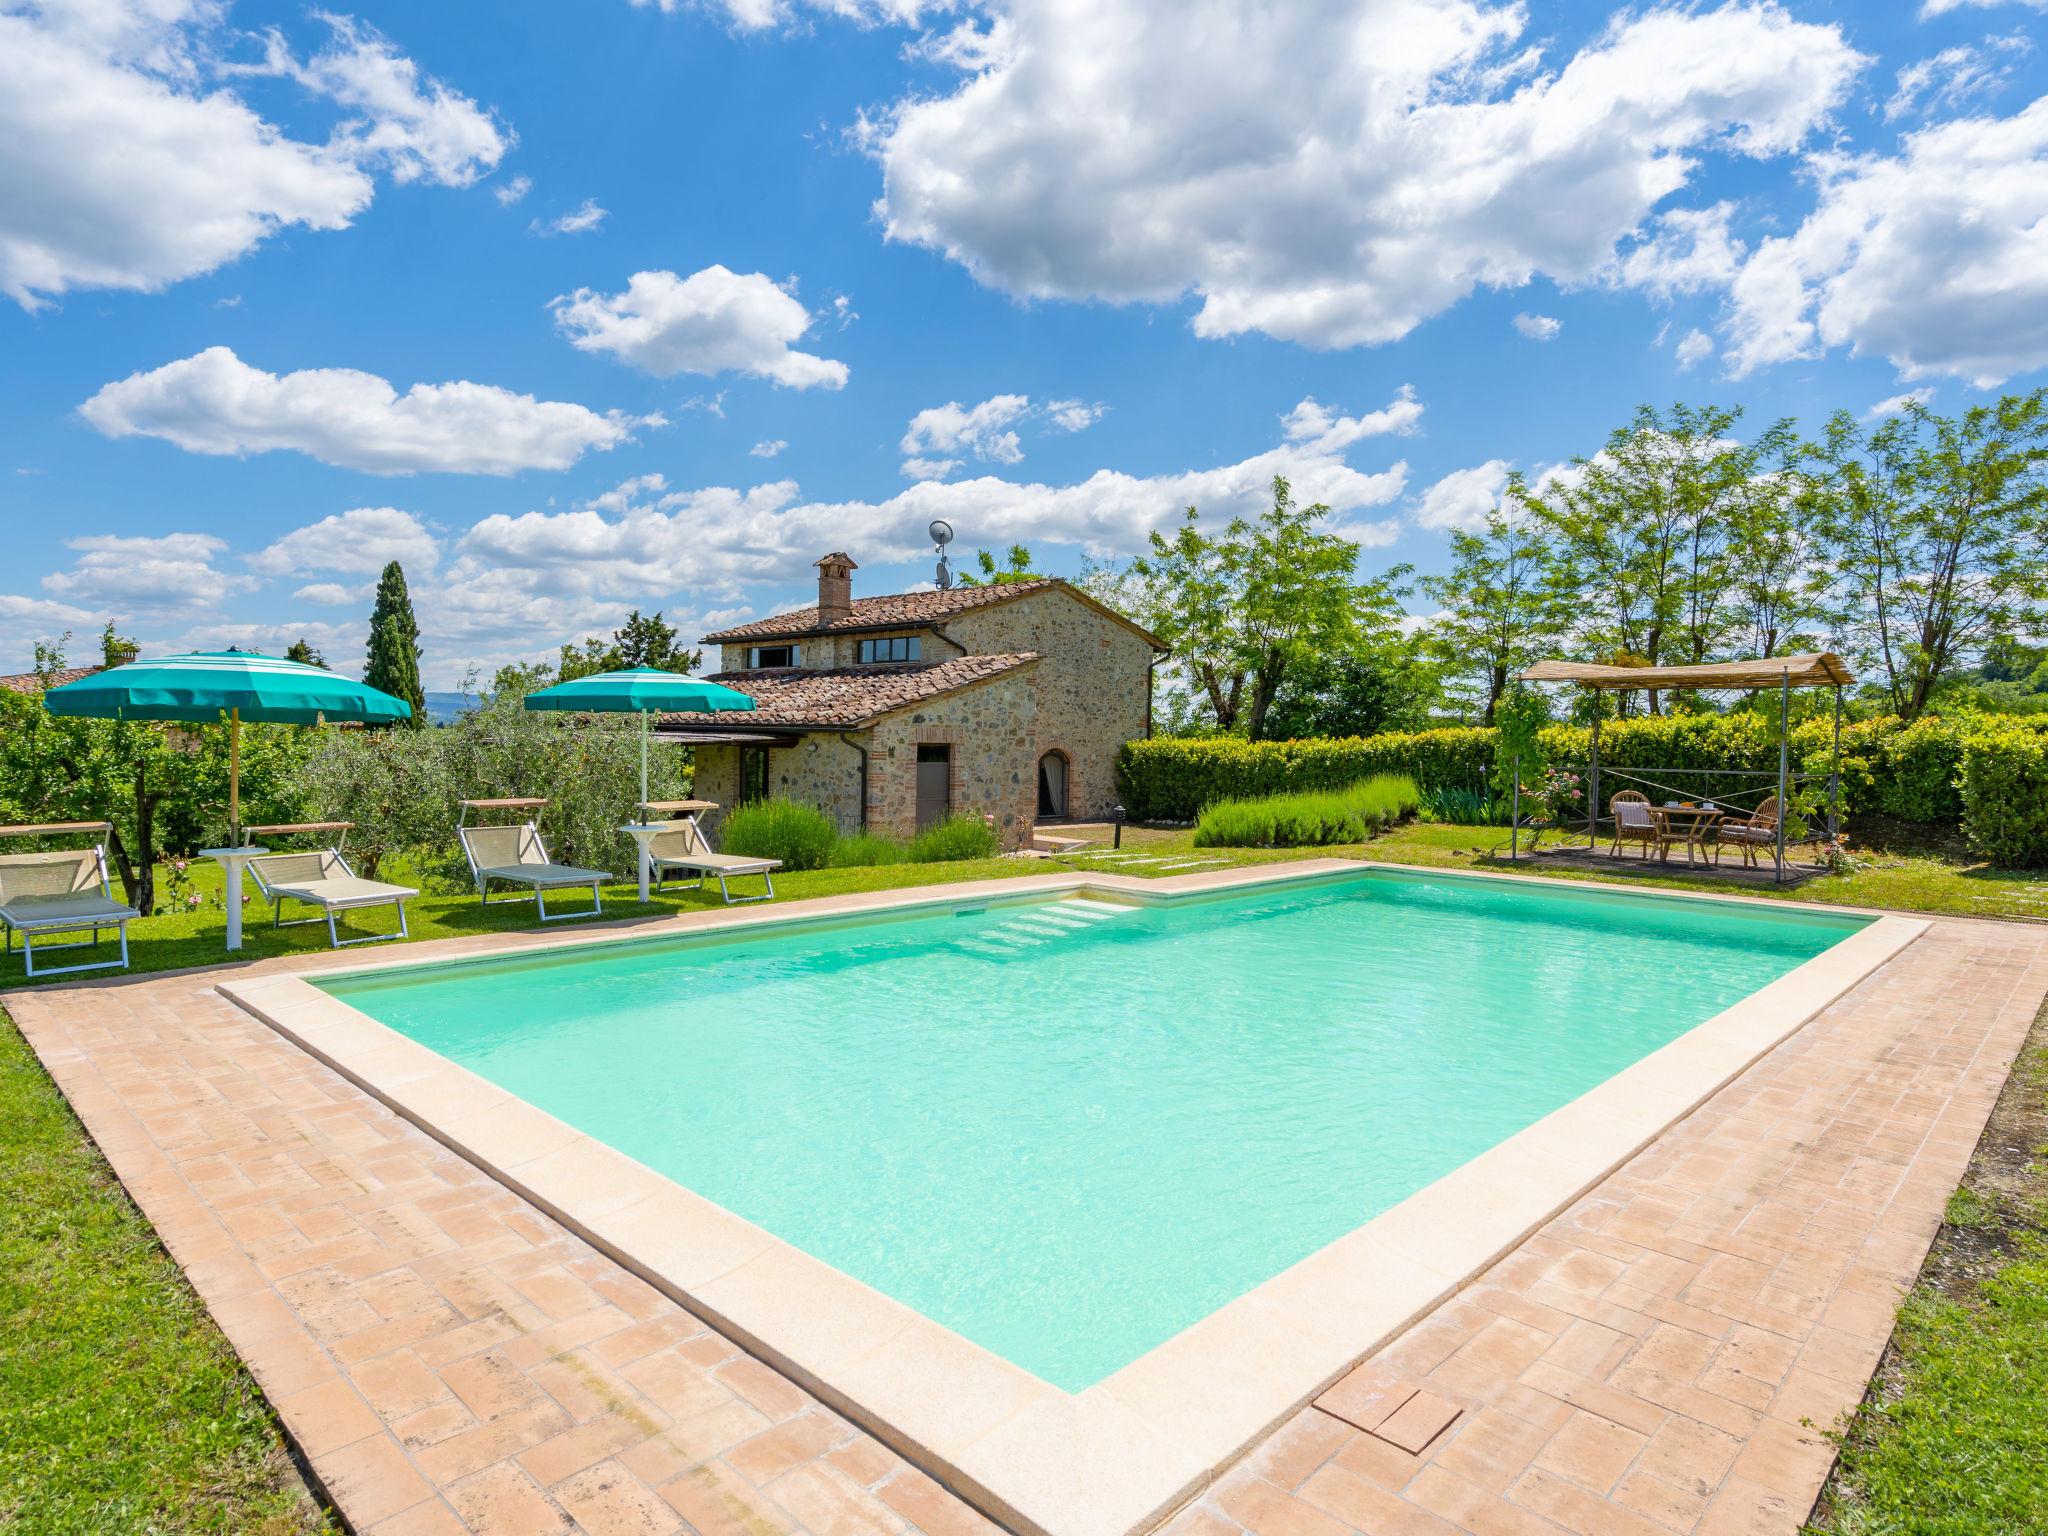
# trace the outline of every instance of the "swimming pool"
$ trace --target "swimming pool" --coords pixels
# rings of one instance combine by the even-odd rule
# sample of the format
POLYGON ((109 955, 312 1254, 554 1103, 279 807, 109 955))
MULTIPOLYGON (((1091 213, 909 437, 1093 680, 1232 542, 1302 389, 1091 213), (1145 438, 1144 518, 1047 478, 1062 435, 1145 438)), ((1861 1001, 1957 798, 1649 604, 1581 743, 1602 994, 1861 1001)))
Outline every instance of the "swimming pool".
POLYGON ((747 926, 700 938, 593 945, 530 956, 312 980, 324 992, 1071 1395, 1085 1392, 1196 1323, 1865 927, 1862 917, 1433 875, 1377 872, 1158 903, 1075 895, 815 925, 747 926))

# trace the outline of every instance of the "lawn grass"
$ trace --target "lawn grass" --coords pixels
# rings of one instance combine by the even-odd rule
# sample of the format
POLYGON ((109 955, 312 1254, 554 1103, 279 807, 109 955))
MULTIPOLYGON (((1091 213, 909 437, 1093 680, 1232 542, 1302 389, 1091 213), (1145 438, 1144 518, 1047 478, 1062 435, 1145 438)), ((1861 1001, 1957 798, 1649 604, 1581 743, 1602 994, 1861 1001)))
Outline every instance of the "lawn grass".
POLYGON ((1903 1305, 1892 1343, 1864 1402, 1839 1436, 1841 1459, 1808 1530, 1818 1536, 1877 1536, 1881 1533, 1924 1533, 1929 1536, 2048 1532, 2048 1241, 2048 1009, 2043 1010, 1999 1101, 1917 1284, 1903 1305))
MULTIPOLYGON (((1845 873, 1818 876, 1788 887, 1737 885, 1701 872, 1686 873, 1683 865, 1647 867, 1622 873, 1571 868, 1549 859, 1509 863, 1506 828, 1412 821, 1366 843, 1306 849, 1197 848, 1192 832, 1126 827, 1123 847, 1135 853, 1245 865, 1312 857, 1346 857, 1392 863, 1565 879, 1615 881, 1643 886, 1970 917, 2048 920, 2048 871, 1998 871, 1974 859, 1953 832, 1908 823, 1860 824, 1855 828, 1857 867, 1845 873)), ((1112 869, 1143 878, 1178 873, 1155 864, 1102 863, 1081 856, 1062 860, 1075 868, 1112 869)))
POLYGON ((302 1536, 336 1529, 299 1480, 260 1391, 90 1141, 10 1019, 0 1011, 0 1530, 56 1536, 122 1533, 302 1536))

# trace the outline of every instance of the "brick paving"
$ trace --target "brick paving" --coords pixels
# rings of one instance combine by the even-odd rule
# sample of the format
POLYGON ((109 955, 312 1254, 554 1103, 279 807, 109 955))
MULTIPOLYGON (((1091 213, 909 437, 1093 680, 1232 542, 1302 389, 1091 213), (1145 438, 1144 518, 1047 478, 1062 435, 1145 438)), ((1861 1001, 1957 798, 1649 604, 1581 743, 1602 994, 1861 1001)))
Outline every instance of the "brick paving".
MULTIPOLYGON (((359 1090, 214 994, 200 973, 10 994, 3 1001, 274 1403, 319 1480, 356 1530, 379 1536, 545 1532, 944 1536, 997 1529, 913 1467, 359 1090)), ((1173 1536, 1727 1532, 1796 1531, 1833 1457, 1815 1429, 1857 1400, 2048 983, 2048 928, 1939 921, 1930 933, 1436 1312, 1353 1372, 1330 1399, 1359 1423, 1374 1400, 1424 1393, 1380 1427, 1408 1439, 1447 1402, 1458 1416, 1416 1453, 1307 1407, 1166 1526, 1173 1536)), ((497 939, 432 945, 436 954, 518 943, 497 939)))

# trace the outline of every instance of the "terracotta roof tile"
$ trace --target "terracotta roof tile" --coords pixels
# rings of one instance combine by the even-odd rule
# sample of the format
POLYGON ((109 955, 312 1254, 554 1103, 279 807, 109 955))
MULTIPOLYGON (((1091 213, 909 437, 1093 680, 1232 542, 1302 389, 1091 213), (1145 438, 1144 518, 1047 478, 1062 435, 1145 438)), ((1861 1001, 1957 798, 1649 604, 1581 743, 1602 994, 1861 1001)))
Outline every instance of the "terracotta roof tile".
POLYGON ((1030 581, 878 596, 853 599, 848 616, 821 627, 816 606, 791 611, 703 636, 703 643, 732 642, 934 622, 960 612, 1060 585, 1058 578, 1043 578, 1030 581))
POLYGON ((94 675, 104 669, 98 666, 64 667, 52 673, 47 683, 39 674, 32 672, 0 676, 0 690, 29 694, 42 693, 49 687, 61 686, 94 675))
POLYGON ((778 727, 856 726, 897 709, 994 678, 1038 661, 1037 653, 963 656, 932 665, 853 666, 827 669, 771 669, 719 674, 712 679, 750 695, 757 703, 753 712, 689 712, 660 715, 659 728, 706 726, 726 731, 778 727))

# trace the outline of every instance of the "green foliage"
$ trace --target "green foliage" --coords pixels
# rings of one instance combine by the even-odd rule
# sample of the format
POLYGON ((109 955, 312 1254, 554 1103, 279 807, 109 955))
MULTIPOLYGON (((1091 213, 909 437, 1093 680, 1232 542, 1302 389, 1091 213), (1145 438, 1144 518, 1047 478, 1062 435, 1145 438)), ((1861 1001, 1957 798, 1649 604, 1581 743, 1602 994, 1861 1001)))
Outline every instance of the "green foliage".
POLYGON ((328 665, 325 655, 311 645, 309 641, 302 636, 287 648, 284 659, 301 664, 326 669, 328 665))
POLYGON ((830 868, 877 867, 905 862, 908 856, 906 845, 890 839, 864 832, 842 837, 833 847, 830 868))
POLYGON ((1550 718, 1548 699, 1535 688, 1518 685, 1501 696, 1493 712, 1496 733, 1492 785, 1495 796, 1512 802, 1518 773, 1523 781, 1534 781, 1548 764, 1541 733, 1550 718))
POLYGON ((1892 711, 1911 721, 1924 713, 1940 688, 1971 657, 2002 638, 2039 633, 2048 614, 2048 562, 2042 559, 2044 533, 2048 533, 2048 388, 1972 407, 1957 418, 1939 417, 1916 400, 1872 427, 1848 411, 1838 412, 1808 454, 1807 495, 1829 584, 1831 620, 1880 668, 1892 711))
POLYGON ((1196 847, 1300 847, 1354 844, 1365 841, 1419 810, 1419 795, 1413 780, 1383 774, 1336 790, 1275 795, 1215 802, 1204 810, 1193 834, 1196 847))
POLYGON ((680 643, 678 629, 664 621, 660 612, 644 616, 635 608, 620 628, 614 631, 609 642, 597 637, 588 637, 578 645, 565 643, 560 649, 559 663, 552 678, 543 681, 564 682, 609 671, 642 667, 688 674, 700 666, 703 654, 680 643))
POLYGON ((773 797, 737 807, 725 815, 719 834, 723 851, 741 856, 779 859, 788 870, 819 870, 831 864, 840 833, 831 817, 817 807, 773 797))
POLYGON ((1452 672, 1476 676, 1479 723, 1497 724, 1496 712, 1515 674, 1547 653, 1564 634, 1571 616, 1566 599, 1571 569, 1559 559, 1555 541, 1546 522, 1526 512, 1522 482, 1514 479, 1508 499, 1490 510, 1477 531, 1453 530, 1450 535, 1453 564, 1446 574, 1422 578, 1421 589, 1443 608, 1430 637, 1452 672))
POLYGON ((420 667, 419 631, 402 567, 393 560, 381 572, 370 621, 370 636, 363 681, 368 685, 410 703, 413 713, 406 725, 417 730, 427 725, 420 667))
POLYGON ((134 639, 119 635, 112 620, 107 620, 100 638, 102 664, 110 668, 134 660, 139 653, 139 645, 134 639))
POLYGON ((983 549, 976 551, 976 562, 980 575, 963 572, 957 574, 956 579, 959 585, 966 587, 1013 584, 1044 579, 1041 573, 1032 570, 1033 558, 1029 548, 1021 544, 1012 544, 1007 551, 1007 566, 1001 566, 990 551, 983 549))
POLYGON ((1469 826, 1508 825, 1512 813, 1512 802, 1500 800, 1485 792, 1457 787, 1441 787, 1420 793, 1420 813, 1434 822, 1469 826))
POLYGON ((1800 609, 1800 545, 1792 521, 1797 505, 1780 470, 1795 458, 1798 444, 1789 423, 1777 423, 1745 444, 1733 436, 1741 410, 1678 404, 1664 411, 1640 406, 1630 424, 1613 433, 1599 455, 1574 459, 1574 475, 1557 477, 1538 492, 1514 482, 1513 493, 1555 538, 1561 583, 1584 644, 1595 652, 1626 651, 1654 666, 1709 660, 1739 638, 1747 646, 1781 634, 1800 609))
POLYGON ((1964 831, 1972 848, 1998 866, 2010 868, 2048 867, 2048 734, 2007 725, 1981 730, 1964 740, 1960 776, 1964 831))
POLYGON ((957 813, 918 834, 908 844, 907 858, 910 863, 937 863, 992 858, 999 852, 1000 844, 993 827, 983 819, 957 813))
POLYGON ((1331 509, 1321 504, 1297 507, 1285 478, 1274 477, 1272 506, 1255 521, 1235 518, 1213 537, 1201 527, 1198 510, 1191 506, 1171 539, 1154 531, 1148 554, 1132 562, 1131 575, 1141 593, 1140 620, 1163 640, 1218 727, 1258 737, 1266 734, 1266 717, 1290 668, 1313 655, 1354 651, 1359 634, 1375 636, 1397 627, 1408 567, 1397 567, 1381 579, 1359 583, 1354 572, 1360 546, 1319 526, 1331 509))
MULTIPOLYGON (((545 794, 551 799, 538 824, 556 860, 601 869, 625 869, 629 851, 618 828, 639 798, 639 722, 630 716, 581 716, 525 711, 522 692, 506 686, 449 725, 420 733, 417 741, 394 740, 400 733, 351 730, 328 732, 306 774, 310 795, 322 817, 357 822, 349 844, 368 863, 402 852, 425 876, 447 888, 465 887, 470 879, 454 834, 460 800, 545 794)), ((676 798, 686 787, 682 757, 675 748, 658 743, 649 757, 649 797, 676 798)))
POLYGON ((1493 762, 1495 731, 1479 728, 1452 728, 1358 738, 1250 742, 1238 737, 1158 738, 1128 742, 1120 752, 1118 770, 1121 800, 1134 820, 1190 822, 1215 801, 1309 790, 1335 790, 1384 772, 1405 775, 1424 791, 1452 787, 1483 791, 1493 762))
POLYGON ((1416 659, 1398 652, 1376 656, 1361 652, 1313 654, 1290 668, 1267 716, 1262 733, 1266 739, 1283 740, 1335 736, 1359 736, 1428 726, 1426 700, 1436 692, 1432 684, 1416 685, 1416 659))
POLYGON ((260 1391, 79 1125, 11 1022, 0 1013, 0 1528, 58 1536, 127 1532, 309 1535, 331 1528, 287 1472, 283 1443, 260 1391))
MULTIPOLYGON (((225 729, 51 716, 38 695, 0 691, 0 821, 109 820, 115 825, 109 864, 132 905, 147 913, 155 908, 157 859, 162 852, 187 853, 227 838, 228 752, 225 729)), ((244 824, 304 819, 306 800, 301 773, 317 739, 333 729, 249 724, 242 728, 242 809, 244 824)))

